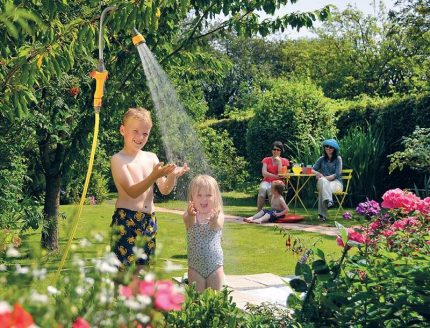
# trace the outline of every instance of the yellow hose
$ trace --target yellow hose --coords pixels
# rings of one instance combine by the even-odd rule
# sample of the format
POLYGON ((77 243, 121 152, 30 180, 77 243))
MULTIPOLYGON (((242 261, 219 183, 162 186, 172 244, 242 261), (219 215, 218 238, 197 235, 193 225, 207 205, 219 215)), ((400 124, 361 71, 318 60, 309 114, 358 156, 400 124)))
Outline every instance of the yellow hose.
POLYGON ((77 213, 73 220, 73 224, 72 231, 62 257, 61 261, 52 281, 52 285, 55 286, 68 255, 74 236, 76 232, 85 201, 92 171, 97 143, 98 136, 99 130, 99 111, 95 109, 95 118, 93 139, 89 162, 85 182, 78 209, 77 213))

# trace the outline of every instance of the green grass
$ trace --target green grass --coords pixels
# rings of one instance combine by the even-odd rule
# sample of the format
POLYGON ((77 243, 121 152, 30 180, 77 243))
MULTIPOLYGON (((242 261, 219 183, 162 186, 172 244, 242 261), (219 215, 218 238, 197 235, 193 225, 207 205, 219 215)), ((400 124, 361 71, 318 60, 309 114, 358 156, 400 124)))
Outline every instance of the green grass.
MULTIPOLYGON (((257 209, 256 206, 257 199, 256 198, 256 193, 254 194, 233 191, 233 192, 222 192, 225 213, 233 216, 248 217, 254 215, 257 209)), ((331 227, 335 227, 335 221, 336 221, 347 227, 349 227, 362 224, 356 219, 346 220, 341 217, 343 212, 341 212, 337 218, 336 216, 337 208, 329 209, 329 218, 326 222, 322 223, 317 219, 317 208, 307 207, 308 213, 302 208, 298 207, 297 209, 290 205, 290 212, 299 214, 304 216, 305 218, 301 223, 311 225, 319 225, 331 227)), ((184 211, 186 208, 186 202, 182 200, 164 200, 155 205, 165 208, 184 211)), ((345 211, 354 212, 353 209, 346 208, 345 211)), ((266 201, 266 207, 270 206, 266 201)))
MULTIPOLYGON (((297 256, 285 248, 285 237, 277 230, 272 227, 264 226, 238 224, 233 222, 226 222, 223 233, 223 245, 226 274, 249 274, 269 272, 280 275, 288 275, 293 274, 297 256)), ((112 203, 92 206, 85 206, 76 232, 74 244, 78 246, 74 252, 79 254, 86 259, 88 265, 92 265, 91 259, 100 257, 109 245, 110 222, 114 207, 112 203), (79 246, 79 241, 84 238, 90 240, 92 244, 84 248, 79 246), (95 242, 94 233, 99 233, 105 236, 105 240, 101 242, 95 242)), ((158 252, 155 270, 161 272, 167 260, 183 265, 183 270, 161 274, 163 278, 181 275, 185 272, 187 263, 186 236, 184 224, 180 215, 165 213, 157 213, 159 232, 157 238, 157 246, 158 252)), ((27 256, 19 259, 15 262, 25 266, 32 262, 35 256, 50 273, 54 272, 58 266, 70 233, 71 217, 76 210, 77 206, 61 206, 61 211, 65 213, 66 219, 60 221, 60 252, 48 254, 40 249, 40 231, 28 231, 23 234, 23 245, 20 251, 27 256)), ((292 239, 299 238, 305 246, 310 246, 318 240, 317 245, 328 254, 338 257, 341 252, 333 237, 297 231, 290 231, 292 239)), ((233 194, 226 197, 227 209, 233 209, 235 214, 244 213, 252 213, 255 208, 241 204, 248 198, 237 197, 233 194)), ((183 202, 172 201, 156 205, 167 207, 166 204, 174 208, 179 208, 185 206, 183 202)), ((65 270, 73 264, 69 255, 65 266, 65 270)))

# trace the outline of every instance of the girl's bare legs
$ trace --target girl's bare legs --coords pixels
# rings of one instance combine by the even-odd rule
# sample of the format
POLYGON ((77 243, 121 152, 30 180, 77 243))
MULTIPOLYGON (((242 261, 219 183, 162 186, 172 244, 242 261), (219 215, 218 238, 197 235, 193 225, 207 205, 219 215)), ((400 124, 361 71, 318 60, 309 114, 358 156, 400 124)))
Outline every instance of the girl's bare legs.
POLYGON ((191 268, 188 268, 188 275, 189 285, 190 285, 195 282, 196 284, 196 290, 199 292, 197 293, 201 293, 205 290, 206 286, 206 279, 203 278, 198 272, 191 268))
POLYGON ((212 273, 206 280, 206 284, 208 288, 212 288, 213 290, 217 290, 217 291, 221 290, 222 287, 224 282, 224 275, 223 266, 221 266, 212 273))

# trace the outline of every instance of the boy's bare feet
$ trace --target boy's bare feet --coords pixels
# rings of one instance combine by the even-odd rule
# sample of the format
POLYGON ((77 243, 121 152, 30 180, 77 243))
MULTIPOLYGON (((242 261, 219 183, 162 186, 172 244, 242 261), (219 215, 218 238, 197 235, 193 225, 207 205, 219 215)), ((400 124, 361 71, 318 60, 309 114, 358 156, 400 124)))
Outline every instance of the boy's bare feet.
POLYGON ((252 218, 244 218, 243 221, 247 223, 252 223, 253 222, 252 218))

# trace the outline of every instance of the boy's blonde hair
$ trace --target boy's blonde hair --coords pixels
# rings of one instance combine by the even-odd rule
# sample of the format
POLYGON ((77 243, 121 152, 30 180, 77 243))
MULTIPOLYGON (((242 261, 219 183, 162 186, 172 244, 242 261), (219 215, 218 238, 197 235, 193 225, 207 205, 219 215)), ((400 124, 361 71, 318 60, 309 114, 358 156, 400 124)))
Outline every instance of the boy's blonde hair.
POLYGON ((132 119, 141 120, 150 123, 152 127, 152 123, 151 114, 147 109, 140 107, 136 107, 138 108, 129 108, 125 114, 123 115, 122 122, 123 126, 128 120, 132 119))
POLYGON ((223 207, 221 193, 217 182, 212 176, 206 175, 198 175, 193 178, 188 187, 188 193, 187 197, 188 201, 193 201, 192 197, 196 193, 202 188, 207 189, 214 195, 214 208, 218 213, 223 213, 223 207))

